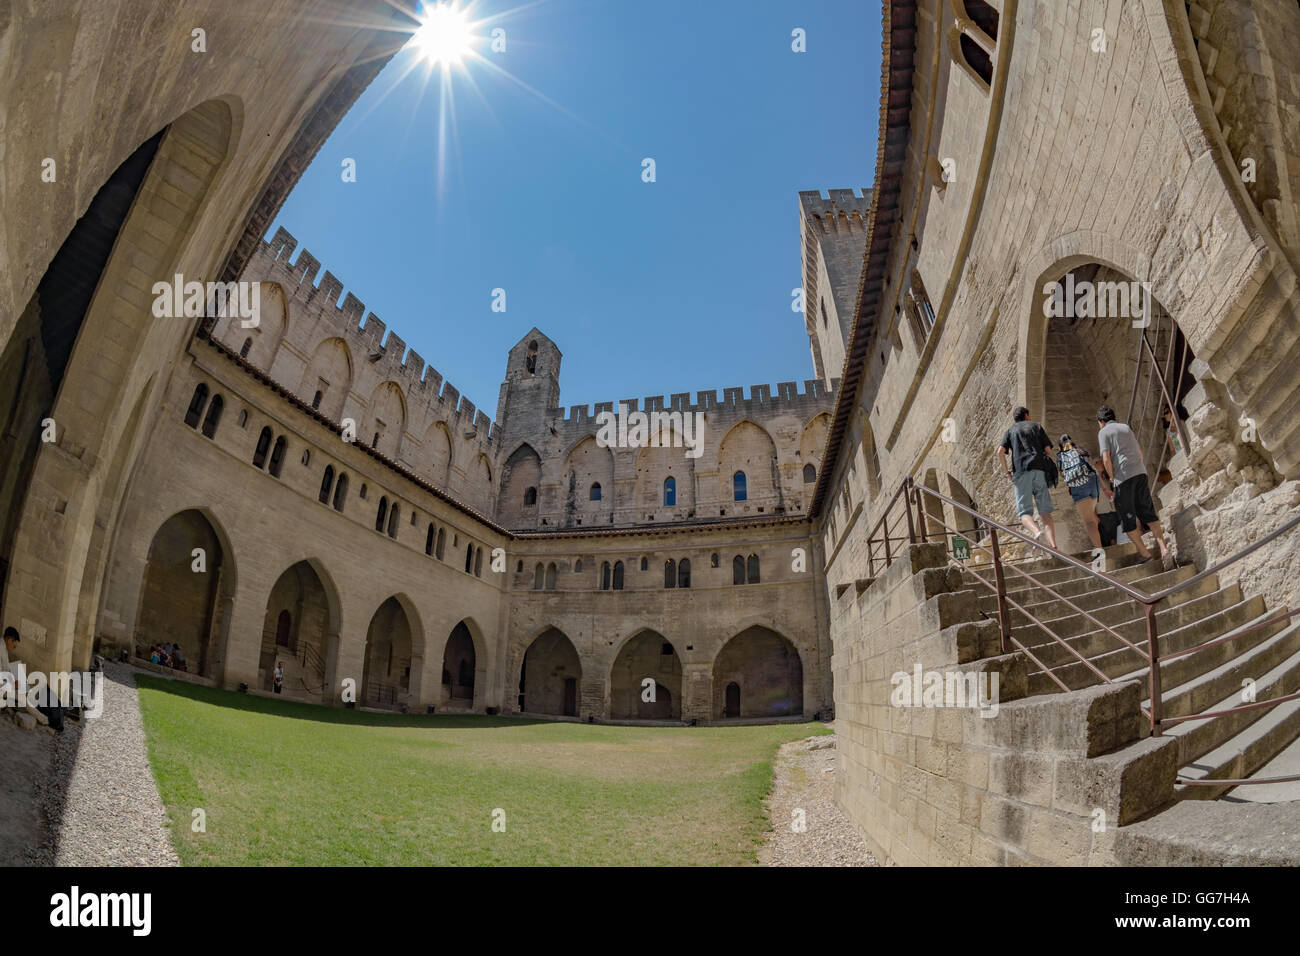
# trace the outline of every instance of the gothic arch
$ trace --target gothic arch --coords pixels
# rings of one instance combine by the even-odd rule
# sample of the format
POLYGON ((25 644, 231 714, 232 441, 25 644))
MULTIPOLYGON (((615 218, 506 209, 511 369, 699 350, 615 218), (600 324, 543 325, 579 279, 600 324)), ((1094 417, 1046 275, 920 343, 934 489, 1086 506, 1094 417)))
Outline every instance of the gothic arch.
POLYGON ((344 406, 353 381, 353 363, 350 351, 345 341, 338 337, 330 337, 321 341, 315 348, 298 390, 298 397, 310 404, 316 402, 315 393, 320 392, 322 396, 316 409, 323 415, 333 421, 338 421, 342 416, 344 406))

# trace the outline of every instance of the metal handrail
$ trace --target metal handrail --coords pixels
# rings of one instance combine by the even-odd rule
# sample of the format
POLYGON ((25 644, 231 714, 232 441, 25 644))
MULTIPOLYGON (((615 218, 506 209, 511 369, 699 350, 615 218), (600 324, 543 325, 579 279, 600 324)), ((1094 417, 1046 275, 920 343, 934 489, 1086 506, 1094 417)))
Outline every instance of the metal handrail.
MULTIPOLYGON (((989 546, 972 541, 972 547, 992 555, 995 583, 970 568, 964 568, 997 596, 1000 634, 1004 654, 1014 645, 1063 690, 1069 689, 1011 633, 1008 604, 1012 605, 1032 623, 1076 657, 1105 682, 1113 682, 1058 635, 1008 596, 998 533, 1008 535, 1052 559, 1064 563, 1117 590, 1144 607, 1147 631, 1146 652, 1083 609, 1015 564, 1005 565, 1109 633, 1142 657, 1147 663, 1150 697, 1149 722, 1152 736, 1159 736, 1166 725, 1274 706, 1300 698, 1300 694, 1290 694, 1229 709, 1179 717, 1163 717, 1160 665, 1295 617, 1300 610, 1285 610, 1246 627, 1192 647, 1164 655, 1160 654, 1158 642, 1157 605, 1171 596, 1193 586, 1237 562, 1300 525, 1300 515, 1232 555, 1182 581, 1154 593, 1143 592, 1071 556, 1044 545, 1030 537, 907 476, 889 502, 868 537, 868 555, 874 555, 877 531, 885 530, 886 567, 893 562, 889 547, 889 521, 900 499, 904 499, 911 542, 928 540, 927 521, 954 533, 958 532, 924 506, 923 495, 930 495, 974 519, 974 529, 987 528, 990 533, 989 546), (918 509, 913 520, 912 505, 918 509)), ((1282 782, 1290 777, 1236 781, 1214 781, 1215 785, 1282 782)), ((1204 785, 1209 783, 1179 779, 1182 783, 1204 785)))

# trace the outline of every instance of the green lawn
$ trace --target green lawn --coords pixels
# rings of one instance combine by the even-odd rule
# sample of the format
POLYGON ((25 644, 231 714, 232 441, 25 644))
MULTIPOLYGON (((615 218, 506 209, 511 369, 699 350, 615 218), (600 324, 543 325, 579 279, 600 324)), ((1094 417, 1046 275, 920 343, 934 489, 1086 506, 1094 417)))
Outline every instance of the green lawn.
POLYGON ((761 802, 771 787, 771 760, 779 744, 826 730, 820 723, 713 728, 618 727, 483 717, 380 715, 289 703, 199 687, 141 675, 137 678, 151 765, 169 816, 173 842, 186 865, 732 865, 753 863, 767 823, 761 802), (193 809, 206 811, 206 833, 191 832, 193 809), (505 831, 493 832, 493 813, 504 810, 505 831))

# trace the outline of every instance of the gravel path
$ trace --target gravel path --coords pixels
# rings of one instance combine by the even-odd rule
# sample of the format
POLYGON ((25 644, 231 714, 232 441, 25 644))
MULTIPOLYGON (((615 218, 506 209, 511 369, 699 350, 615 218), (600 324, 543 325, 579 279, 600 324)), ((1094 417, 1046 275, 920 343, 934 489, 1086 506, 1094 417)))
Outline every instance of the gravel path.
POLYGON ((766 802, 773 827, 767 843, 759 852, 759 863, 769 866, 879 866, 854 826, 834 802, 835 735, 808 738, 783 745, 776 756, 773 791, 766 802), (801 818, 805 829, 797 833, 796 825, 801 818))
POLYGON ((66 793, 47 791, 46 813, 57 822, 61 803, 61 822, 57 823, 57 850, 54 861, 57 865, 172 866, 180 865, 165 828, 166 815, 148 763, 137 689, 132 666, 109 662, 105 666, 103 714, 98 718, 64 722, 68 729, 55 740, 54 777, 68 780, 66 793))

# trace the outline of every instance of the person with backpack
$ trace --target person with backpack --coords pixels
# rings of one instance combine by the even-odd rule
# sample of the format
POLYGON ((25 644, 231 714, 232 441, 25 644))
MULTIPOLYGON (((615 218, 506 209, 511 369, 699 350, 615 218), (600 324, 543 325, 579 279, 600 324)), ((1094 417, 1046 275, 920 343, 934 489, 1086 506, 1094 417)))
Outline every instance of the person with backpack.
POLYGON ((997 454, 1004 470, 1014 486, 1017 510, 1022 524, 1036 540, 1045 535, 1049 548, 1057 549, 1053 516, 1054 507, 1048 487, 1057 482, 1056 465, 1051 456, 1052 445, 1042 426, 1032 421, 1027 408, 1020 406, 1013 411, 1013 424, 1006 432, 997 454), (1035 506, 1042 523, 1041 529, 1034 518, 1035 506), (1008 467, 1008 454, 1012 456, 1008 467))
POLYGON ((1087 451, 1075 445, 1067 433, 1060 437, 1060 450, 1057 457, 1057 462, 1061 479, 1065 482, 1094 548, 1102 547, 1097 506, 1101 493, 1100 478, 1087 451))
POLYGON ((1115 493, 1114 504, 1125 532, 1133 543, 1144 564, 1156 558, 1144 544, 1142 526, 1148 527, 1159 546, 1163 569, 1168 570, 1174 566, 1173 556, 1164 538, 1160 522, 1151 495, 1146 467, 1137 438, 1129 426, 1116 421, 1115 411, 1104 404, 1096 414, 1099 427, 1098 444, 1105 468, 1114 483, 1115 493))

